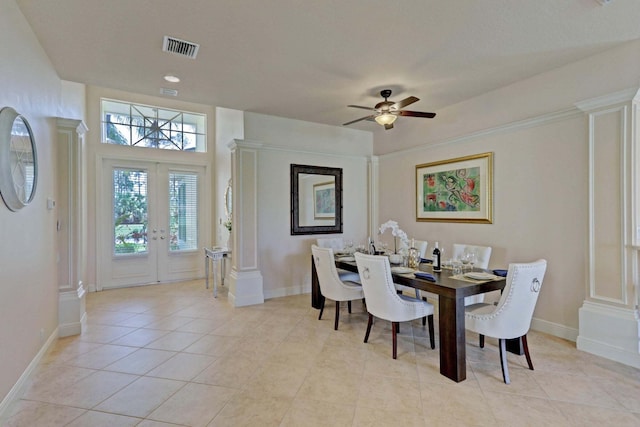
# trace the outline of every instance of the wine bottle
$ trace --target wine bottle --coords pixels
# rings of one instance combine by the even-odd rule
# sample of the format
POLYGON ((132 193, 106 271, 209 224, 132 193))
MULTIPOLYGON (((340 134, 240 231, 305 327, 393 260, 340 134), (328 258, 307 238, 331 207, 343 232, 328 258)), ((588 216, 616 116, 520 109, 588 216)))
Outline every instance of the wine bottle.
POLYGON ((433 271, 436 272, 440 272, 441 270, 441 253, 438 246, 438 242, 435 242, 435 246, 433 252, 432 260, 433 264, 433 271))

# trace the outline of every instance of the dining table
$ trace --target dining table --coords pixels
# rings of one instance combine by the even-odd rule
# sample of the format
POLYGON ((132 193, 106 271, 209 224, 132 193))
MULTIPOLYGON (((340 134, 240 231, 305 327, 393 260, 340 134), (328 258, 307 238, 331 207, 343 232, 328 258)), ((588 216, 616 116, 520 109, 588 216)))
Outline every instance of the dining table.
MULTIPOLYGON (((431 274, 435 281, 428 280, 414 276, 414 271, 407 273, 397 273, 392 271, 392 278, 395 283, 438 295, 439 343, 440 369, 441 374, 456 382, 460 382, 466 380, 466 349, 465 326, 465 297, 503 289, 505 285, 505 277, 495 276, 490 280, 462 280, 459 276, 453 277, 452 270, 443 268, 440 272, 434 272, 431 264, 421 263, 417 269, 431 274)), ((324 298, 321 293, 314 263, 312 256, 312 307, 319 309, 324 298)), ((336 267, 347 271, 358 272, 356 262, 338 257, 336 261, 336 267)), ((520 354, 521 349, 516 342, 509 346, 510 351, 520 354)), ((488 272, 477 267, 466 271, 488 272)))

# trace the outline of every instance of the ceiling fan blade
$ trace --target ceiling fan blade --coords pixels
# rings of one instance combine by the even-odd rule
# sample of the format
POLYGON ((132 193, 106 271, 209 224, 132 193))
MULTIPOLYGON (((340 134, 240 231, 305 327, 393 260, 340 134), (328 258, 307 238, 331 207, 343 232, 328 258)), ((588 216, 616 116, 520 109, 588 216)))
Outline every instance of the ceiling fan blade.
POLYGON ((343 126, 349 125, 363 120, 368 120, 373 118, 374 117, 372 114, 371 116, 367 116, 348 122, 343 124, 343 126))
POLYGON ((436 113, 426 112, 409 111, 403 110, 404 111, 400 111, 397 113, 401 116, 410 116, 415 117, 432 118, 436 116, 436 113))
POLYGON ((374 108, 362 106, 356 105, 348 105, 348 107, 363 109, 373 111, 377 111, 374 108))
POLYGON ((389 124, 385 124, 384 126, 385 130, 388 130, 393 128, 394 127, 393 123, 389 124))
POLYGON ((418 101, 419 101, 419 98, 412 96, 411 96, 397 102, 391 106, 391 108, 400 109, 418 101))

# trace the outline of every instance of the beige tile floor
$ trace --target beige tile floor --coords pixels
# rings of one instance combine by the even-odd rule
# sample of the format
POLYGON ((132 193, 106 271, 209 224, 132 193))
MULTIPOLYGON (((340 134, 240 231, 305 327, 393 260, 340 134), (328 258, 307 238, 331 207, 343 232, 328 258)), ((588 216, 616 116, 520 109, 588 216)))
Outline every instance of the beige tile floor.
POLYGON ((469 332, 467 346, 468 380, 457 384, 439 374, 438 349, 429 349, 428 337, 420 321, 402 325, 397 360, 392 360, 390 324, 376 321, 368 344, 363 343, 367 320, 361 304, 356 303, 350 316, 344 307, 338 332, 333 330, 333 303, 328 305, 323 320, 317 321, 318 312, 310 307, 309 294, 269 300, 258 306, 235 308, 228 306, 226 288, 219 289, 219 297, 214 299, 201 280, 175 284, 149 286, 92 293, 87 296, 88 321, 82 335, 58 340, 34 373, 21 399, 11 404, 4 426, 273 426, 441 426, 460 425, 489 426, 584 426, 591 425, 640 426, 640 371, 576 350, 574 343, 531 331, 529 340, 535 371, 527 370, 525 358, 509 354, 511 386, 502 382, 496 342, 488 338, 484 350, 477 347, 477 336, 469 332))

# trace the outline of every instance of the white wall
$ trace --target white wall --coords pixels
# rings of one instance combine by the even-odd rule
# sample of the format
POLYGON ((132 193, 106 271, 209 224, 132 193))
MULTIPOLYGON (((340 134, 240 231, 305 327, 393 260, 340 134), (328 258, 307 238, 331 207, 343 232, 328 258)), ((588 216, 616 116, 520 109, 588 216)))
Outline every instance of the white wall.
POLYGON ((259 266, 263 279, 264 297, 268 298, 310 292, 310 246, 319 237, 338 236, 361 242, 367 237, 368 199, 368 163, 372 149, 372 133, 350 129, 329 126, 245 112, 244 138, 263 144, 259 151, 258 170, 258 246, 259 266), (343 169, 343 234, 290 236, 290 164, 338 167, 343 169))
POLYGON ((0 67, 0 107, 10 106, 27 118, 33 130, 36 142, 38 161, 38 179, 35 197, 31 204, 17 212, 10 212, 0 200, 0 344, 0 402, 4 399, 42 347, 46 339, 56 332, 58 321, 58 294, 55 233, 56 210, 47 210, 46 203, 47 197, 55 198, 55 117, 60 106, 61 82, 26 21, 13 0, 0 0, 0 57, 4 59, 0 67))
MULTIPOLYGON (((442 111, 434 120, 420 126, 425 132, 416 131, 417 123, 404 121, 396 126, 399 131, 392 143, 404 146, 406 150, 380 156, 380 220, 396 219, 409 235, 433 243, 436 239, 448 249, 452 243, 467 243, 493 246, 490 268, 506 268, 509 262, 525 262, 544 257, 550 262, 534 316, 538 327, 567 338, 575 339, 578 331, 578 310, 585 299, 587 259, 588 189, 588 127, 585 115, 573 106, 576 102, 621 90, 640 86, 640 42, 636 42, 506 87, 442 111), (484 152, 494 152, 494 221, 491 225, 419 222, 415 220, 415 165, 484 152)), ((385 133, 376 136, 376 151, 389 152, 389 138, 385 133)))

